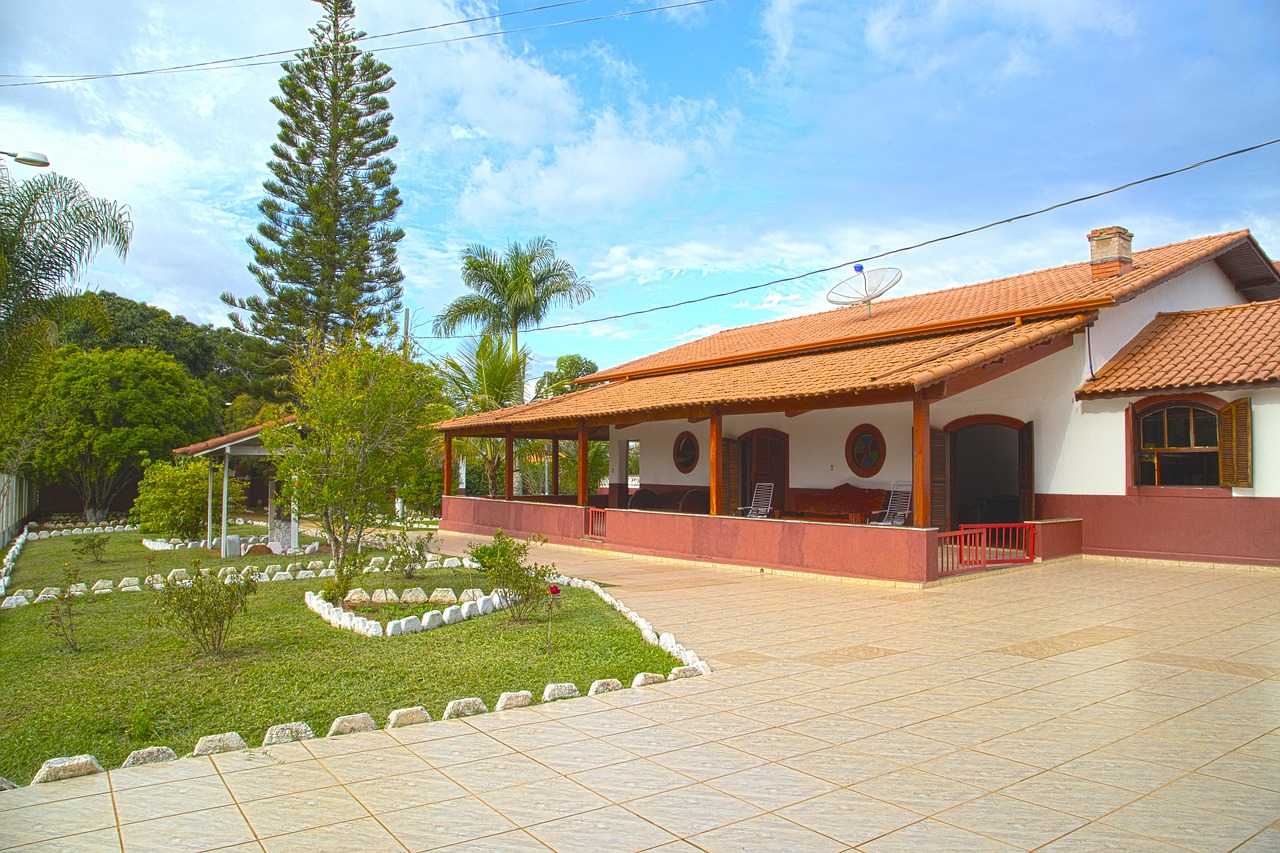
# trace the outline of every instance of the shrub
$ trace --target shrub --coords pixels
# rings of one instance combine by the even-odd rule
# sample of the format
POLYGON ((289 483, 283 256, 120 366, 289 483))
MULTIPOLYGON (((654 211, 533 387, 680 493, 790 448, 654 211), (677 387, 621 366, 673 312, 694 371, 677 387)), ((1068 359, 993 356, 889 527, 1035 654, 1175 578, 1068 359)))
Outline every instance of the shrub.
POLYGON ((485 571, 493 589, 506 589, 510 594, 509 618, 516 620, 531 620, 545 607, 550 579, 555 573, 555 564, 540 565, 528 562, 528 551, 533 544, 543 544, 545 539, 536 535, 523 542, 506 535, 500 528, 494 535, 492 542, 487 544, 473 544, 468 547, 468 553, 485 571))
POLYGON ((108 541, 108 537, 104 534, 93 534, 81 537, 72 546, 73 552, 80 557, 89 558, 98 563, 103 563, 108 541))
POLYGON ((246 611, 248 597, 257 591, 256 581, 251 577, 240 578, 237 574, 235 582, 225 583, 214 574, 200 570, 200 561, 193 560, 194 576, 187 580, 165 581, 157 593, 156 610, 152 616, 153 625, 157 625, 196 645, 204 654, 219 654, 225 645, 235 615, 246 611))
MULTIPOLYGON (((143 531, 187 539, 200 539, 206 530, 208 506, 208 478, 211 462, 204 456, 172 463, 156 462, 147 464, 131 514, 143 531)), ((228 513, 240 510, 244 502, 244 488, 240 480, 230 479, 228 485, 228 513)), ((222 466, 216 464, 213 468, 215 483, 213 514, 215 526, 221 523, 221 500, 220 483, 222 466)))
MULTIPOLYGON (((72 654, 80 650, 76 632, 74 609, 76 598, 70 587, 80 582, 80 573, 78 568, 65 567, 63 589, 46 618, 48 627, 55 637, 63 642, 72 654)), ((99 537, 105 541, 105 537, 99 537)))
POLYGON ((387 569, 396 568, 406 580, 413 580, 416 571, 424 568, 431 557, 439 554, 441 543, 435 533, 431 531, 410 535, 407 521, 397 531, 387 538, 385 545, 390 554, 387 563, 387 569))

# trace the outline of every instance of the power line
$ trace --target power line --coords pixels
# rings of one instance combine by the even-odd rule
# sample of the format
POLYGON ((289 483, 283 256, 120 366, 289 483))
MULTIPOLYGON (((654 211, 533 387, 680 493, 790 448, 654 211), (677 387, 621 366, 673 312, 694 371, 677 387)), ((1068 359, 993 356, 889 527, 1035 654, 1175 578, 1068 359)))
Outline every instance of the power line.
MULTIPOLYGON (((852 265, 911 251, 994 228, 1109 195, 1137 186, 1166 178, 1213 163, 1280 143, 1280 137, 1268 141, 1205 159, 1192 164, 1132 181, 1098 192, 1078 197, 1042 208, 927 240, 787 277, 658 306, 589 319, 526 329, 523 333, 564 329, 638 316, 695 304, 796 281, 846 268, 852 265)), ((452 340, 473 337, 466 335, 433 336, 432 340, 452 340)))
MULTIPOLYGON (((14 88, 143 76, 250 68, 277 64, 277 60, 264 58, 298 53, 294 50, 263 53, 234 58, 153 69, 125 72, 81 75, 0 75, 8 78, 25 77, 25 82, 0 83, 0 88, 14 88)), ((539 31, 567 26, 617 19, 708 4, 718 0, 686 0, 682 2, 647 8, 637 9, 516 28, 469 34, 456 37, 369 49, 372 54, 539 31)), ((567 0, 561 2, 503 14, 487 16, 366 37, 363 41, 474 23, 584 3, 590 0, 567 0)))

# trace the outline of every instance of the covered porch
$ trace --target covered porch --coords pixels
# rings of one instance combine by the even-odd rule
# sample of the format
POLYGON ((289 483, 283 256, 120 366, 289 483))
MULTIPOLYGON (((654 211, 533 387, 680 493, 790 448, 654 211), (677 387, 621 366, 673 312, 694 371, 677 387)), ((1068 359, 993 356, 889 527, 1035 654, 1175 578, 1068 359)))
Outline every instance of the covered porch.
POLYGON ((1033 426, 996 411, 970 410, 965 393, 1068 349, 1092 315, 1077 314, 1029 321, 1021 316, 978 329, 947 330, 918 337, 874 336, 867 340, 752 353, 724 362, 617 369, 588 378, 606 381, 567 395, 439 423, 445 439, 445 496, 441 529, 483 535, 499 528, 509 533, 542 534, 552 541, 646 555, 916 584, 931 583, 943 576, 1078 552, 1079 526, 1039 531, 1035 517, 1033 426), (556 464, 562 447, 575 454, 579 477, 575 496, 518 494, 514 480, 516 440, 550 439, 556 464), (506 459, 504 491, 497 500, 454 495, 453 439, 463 436, 502 440, 506 459), (609 494, 590 494, 586 473, 589 442, 609 442, 609 494), (773 497, 765 518, 738 517, 760 484, 771 485, 773 497), (890 491, 910 491, 909 509, 896 519, 877 514, 890 491), (627 463, 638 444, 639 484, 629 484, 627 463))

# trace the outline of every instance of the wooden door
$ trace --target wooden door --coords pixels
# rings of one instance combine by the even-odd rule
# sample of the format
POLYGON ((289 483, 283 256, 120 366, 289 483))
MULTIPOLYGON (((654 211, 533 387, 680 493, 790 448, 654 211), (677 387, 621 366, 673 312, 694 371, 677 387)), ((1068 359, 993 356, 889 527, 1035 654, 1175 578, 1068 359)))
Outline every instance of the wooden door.
POLYGON ((733 515, 742 504, 741 495, 743 485, 742 476, 743 447, 740 441, 729 438, 724 438, 721 445, 720 512, 724 515, 733 515))
POLYGON ((751 454, 752 465, 750 490, 753 495, 756 484, 769 482, 774 484, 772 507, 778 509, 785 506, 785 494, 787 483, 787 444, 784 438, 776 435, 765 434, 753 436, 751 454))

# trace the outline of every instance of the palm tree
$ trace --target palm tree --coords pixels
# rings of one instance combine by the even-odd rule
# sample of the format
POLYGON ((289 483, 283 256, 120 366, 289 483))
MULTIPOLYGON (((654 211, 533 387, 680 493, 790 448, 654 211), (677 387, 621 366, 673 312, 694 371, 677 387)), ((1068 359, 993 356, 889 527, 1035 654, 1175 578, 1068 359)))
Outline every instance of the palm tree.
POLYGON ((39 176, 23 182, 15 182, 6 168, 0 165, 0 393, 8 398, 15 385, 28 379, 27 370, 51 349, 57 322, 85 303, 71 299, 76 283, 98 251, 110 247, 122 260, 126 256, 133 228, 126 206, 90 195, 78 181, 55 173, 39 176))
POLYGON ((488 247, 478 244, 467 246, 460 255, 463 283, 474 292, 459 297, 445 307, 434 322, 435 334, 451 335, 461 326, 474 326, 485 335, 509 335, 512 357, 519 354, 518 332, 523 329, 535 328, 541 324, 550 310, 561 305, 577 306, 594 295, 590 282, 579 277, 571 264, 557 256, 554 242, 544 236, 532 239, 527 244, 509 243, 503 256, 488 247))
MULTIPOLYGON (((465 344, 456 356, 447 356, 439 368, 445 384, 445 393, 455 417, 491 411, 523 402, 523 376, 528 355, 526 349, 513 354, 507 350, 500 338, 484 335, 465 344)), ((480 465, 486 475, 491 495, 501 473, 505 455, 502 442, 495 439, 471 438, 458 440, 457 444, 462 458, 480 465)))
POLYGON ((26 407, 23 390, 32 386, 53 349, 59 321, 82 315, 101 321, 97 300, 76 299, 74 286, 98 251, 108 247, 124 259, 133 230, 127 207, 90 195, 78 181, 54 173, 16 183, 5 166, 0 165, 0 446, 0 473, 6 474, 0 493, 6 490, 34 450, 50 420, 57 420, 56 407, 35 414, 26 407))

